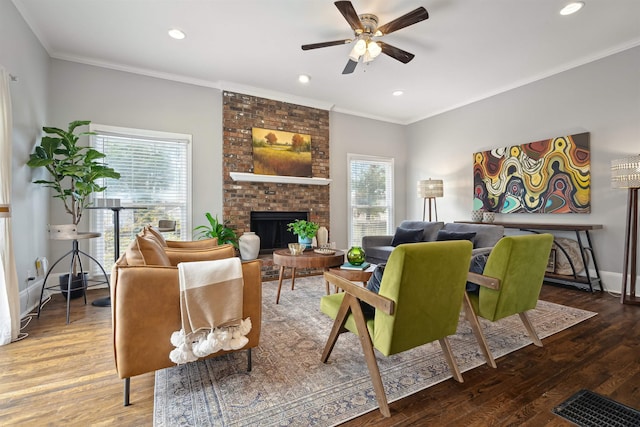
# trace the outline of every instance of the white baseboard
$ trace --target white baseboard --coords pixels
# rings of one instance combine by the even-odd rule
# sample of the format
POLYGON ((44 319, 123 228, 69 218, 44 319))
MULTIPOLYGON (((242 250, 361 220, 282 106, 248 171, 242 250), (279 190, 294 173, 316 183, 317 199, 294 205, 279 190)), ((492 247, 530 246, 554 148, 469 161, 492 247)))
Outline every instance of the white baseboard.
MULTIPOLYGON (((29 282, 27 289, 21 291, 19 296, 20 300, 20 305, 21 319, 27 316, 29 313, 36 312, 40 299, 40 295, 44 281, 44 277, 38 277, 36 280, 29 282)), ((66 273, 51 273, 47 279, 47 287, 51 287, 54 284, 59 284, 59 276, 66 273)), ((49 296, 56 293, 61 293, 60 289, 57 287, 50 289, 45 289, 43 296, 43 302, 49 296)), ((91 288, 106 288, 107 284, 102 284, 97 286, 91 286, 91 288)))
MULTIPOLYGON (((33 281, 29 282, 28 287, 20 292, 20 303, 21 319, 25 317, 30 313, 36 311, 40 300, 40 295, 44 281, 44 277, 40 277, 33 281)), ((45 290, 43 300, 47 298, 50 294, 50 290, 45 290)))

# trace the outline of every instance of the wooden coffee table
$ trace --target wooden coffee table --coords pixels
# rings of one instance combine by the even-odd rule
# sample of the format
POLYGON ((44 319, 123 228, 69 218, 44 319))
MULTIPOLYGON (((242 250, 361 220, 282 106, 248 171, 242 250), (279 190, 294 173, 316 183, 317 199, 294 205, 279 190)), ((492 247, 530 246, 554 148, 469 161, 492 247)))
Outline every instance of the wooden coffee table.
MULTIPOLYGON (((291 289, 294 290, 295 276, 295 272, 296 268, 322 268, 326 271, 331 267, 341 266, 344 262, 344 251, 336 250, 335 254, 329 255, 319 254, 310 249, 305 250, 301 255, 292 255, 288 249, 281 249, 273 252, 273 260, 274 264, 280 265, 279 280, 276 301, 278 305, 285 267, 289 267, 292 269, 291 278, 291 289)), ((328 282, 325 282, 327 295, 330 293, 328 282)))

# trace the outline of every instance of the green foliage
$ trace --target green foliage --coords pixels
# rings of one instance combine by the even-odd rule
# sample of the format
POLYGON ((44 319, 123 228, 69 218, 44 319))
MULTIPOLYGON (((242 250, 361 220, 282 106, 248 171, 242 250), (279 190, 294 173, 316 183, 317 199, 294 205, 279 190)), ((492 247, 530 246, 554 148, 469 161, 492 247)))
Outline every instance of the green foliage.
POLYGON ((318 224, 314 222, 303 220, 295 220, 294 222, 287 224, 287 230, 292 232, 302 238, 313 238, 319 228, 318 224))
POLYGON ((33 182, 53 189, 55 198, 62 200, 66 211, 72 215, 72 223, 77 225, 81 219, 83 211, 90 203, 89 197, 91 193, 104 191, 106 187, 99 185, 98 181, 105 178, 120 179, 120 174, 99 160, 105 158, 104 154, 90 147, 78 145, 79 136, 95 134, 91 132, 81 132, 75 135, 76 128, 89 125, 91 121, 74 121, 69 124, 67 131, 53 127, 43 127, 43 131, 49 135, 42 138, 41 143, 30 156, 27 165, 33 168, 44 167, 51 175, 51 180, 37 180, 33 182))
POLYGON ((384 168, 378 165, 370 165, 364 172, 359 175, 353 177, 356 201, 358 208, 358 212, 364 212, 369 220, 375 217, 379 214, 386 211, 386 180, 386 176, 384 168))
POLYGON ((220 222, 216 215, 215 219, 208 211, 205 215, 210 225, 201 225, 193 229, 197 232, 196 238, 200 239, 209 238, 218 238, 218 245, 227 244, 231 244, 237 248, 238 246, 238 239, 235 231, 228 226, 229 221, 220 222))

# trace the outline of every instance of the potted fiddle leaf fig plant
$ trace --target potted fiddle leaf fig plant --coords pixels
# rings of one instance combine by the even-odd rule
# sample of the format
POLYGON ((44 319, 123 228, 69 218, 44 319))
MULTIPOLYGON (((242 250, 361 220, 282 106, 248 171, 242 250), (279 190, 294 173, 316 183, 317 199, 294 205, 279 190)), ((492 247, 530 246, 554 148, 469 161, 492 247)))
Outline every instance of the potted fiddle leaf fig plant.
MULTIPOLYGON (((120 174, 103 162, 104 154, 89 146, 78 145, 81 136, 95 134, 87 131, 76 133, 76 129, 82 126, 88 126, 91 121, 72 121, 66 130, 54 127, 43 127, 43 131, 48 135, 43 136, 40 145, 36 146, 27 163, 32 168, 44 168, 50 173, 48 179, 40 179, 33 182, 49 188, 53 190, 53 197, 61 200, 67 213, 71 215, 71 225, 59 227, 75 231, 85 208, 91 204, 90 194, 104 191, 107 188, 99 183, 104 178, 120 179, 120 174)), ((61 290, 67 298, 75 298, 84 295, 88 273, 84 272, 84 278, 77 272, 76 257, 73 257, 72 278, 68 274, 59 276, 61 290)))
POLYGON ((288 224, 287 225, 287 230, 298 236, 299 243, 305 245, 306 248, 310 248, 311 246, 312 239, 316 234, 319 228, 319 224, 311 221, 303 220, 300 219, 288 224))
POLYGON ((54 127, 43 127, 43 131, 48 135, 42 137, 41 143, 30 156, 27 165, 33 168, 44 167, 50 174, 50 179, 40 179, 33 182, 53 189, 53 197, 59 199, 63 202, 66 212, 71 215, 71 223, 76 225, 80 222, 84 209, 92 203, 89 197, 92 193, 102 192, 107 188, 98 183, 105 178, 120 179, 120 174, 100 160, 106 156, 92 147, 79 145, 78 142, 81 136, 95 134, 89 131, 74 133, 78 127, 90 125, 91 121, 72 121, 66 130, 54 127))

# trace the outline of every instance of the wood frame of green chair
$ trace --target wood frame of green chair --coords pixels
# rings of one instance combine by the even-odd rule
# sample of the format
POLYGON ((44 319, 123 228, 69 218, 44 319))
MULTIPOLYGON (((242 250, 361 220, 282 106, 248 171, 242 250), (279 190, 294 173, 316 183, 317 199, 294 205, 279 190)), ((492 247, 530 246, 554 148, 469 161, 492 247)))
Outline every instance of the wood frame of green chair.
MULTIPOLYGON (((393 300, 374 293, 363 287, 329 272, 325 272, 324 277, 326 281, 343 290, 345 295, 336 317, 331 331, 321 357, 321 362, 326 363, 340 334, 347 331, 345 324, 351 313, 354 319, 363 351, 374 389, 379 408, 383 416, 387 417, 391 416, 379 369, 376 360, 373 345, 359 301, 365 302, 386 314, 393 315, 395 310, 395 304, 393 300)), ((463 378, 455 360, 452 349, 446 336, 438 340, 453 377, 457 382, 463 382, 463 378)))

